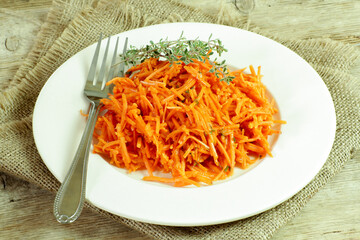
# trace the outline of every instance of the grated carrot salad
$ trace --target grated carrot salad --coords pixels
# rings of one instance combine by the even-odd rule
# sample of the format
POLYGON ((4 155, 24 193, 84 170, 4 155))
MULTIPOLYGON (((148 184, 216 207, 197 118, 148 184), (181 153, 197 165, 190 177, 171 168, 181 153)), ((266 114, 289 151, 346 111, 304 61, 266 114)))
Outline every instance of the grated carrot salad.
POLYGON ((196 60, 186 65, 182 62, 172 63, 151 58, 129 69, 125 77, 118 77, 111 80, 108 84, 114 84, 113 93, 106 99, 102 99, 104 114, 97 119, 94 133, 95 141, 93 152, 104 156, 110 164, 120 168, 126 168, 130 172, 147 169, 148 175, 142 180, 169 183, 177 187, 189 185, 201 186, 201 183, 209 185, 215 181, 225 179, 232 175, 235 167, 245 169, 253 163, 267 155, 271 156, 270 146, 268 140, 269 135, 281 133, 273 128, 274 124, 285 122, 274 119, 273 115, 278 111, 274 106, 274 101, 269 101, 265 95, 265 87, 261 82, 260 66, 257 71, 250 65, 250 74, 244 73, 245 68, 229 73, 235 77, 230 84, 220 81, 214 74, 208 71, 213 67, 210 63, 196 60), (172 177, 168 178, 153 175, 157 171, 171 173, 172 177))

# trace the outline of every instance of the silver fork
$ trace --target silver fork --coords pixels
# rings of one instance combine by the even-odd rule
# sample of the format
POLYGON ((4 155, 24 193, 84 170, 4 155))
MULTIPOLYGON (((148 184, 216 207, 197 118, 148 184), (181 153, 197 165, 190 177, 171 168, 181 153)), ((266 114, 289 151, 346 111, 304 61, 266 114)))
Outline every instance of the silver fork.
MULTIPOLYGON (((107 54, 109 49, 110 37, 108 39, 104 55, 97 79, 95 78, 100 47, 102 39, 102 34, 101 34, 94 54, 88 75, 84 90, 84 93, 90 103, 90 107, 88 119, 86 126, 76 153, 70 168, 65 178, 56 195, 54 203, 54 214, 58 222, 63 223, 73 223, 80 215, 84 205, 86 185, 87 165, 92 138, 92 134, 94 130, 95 123, 101 107, 100 99, 107 97, 112 90, 111 86, 105 86, 106 82, 116 74, 122 76, 124 73, 124 64, 120 64, 120 69, 118 74, 114 65, 117 53, 119 38, 117 39, 113 56, 111 62, 111 67, 106 78, 106 66, 107 54)), ((126 52, 128 39, 126 38, 124 46, 123 53, 126 52)))

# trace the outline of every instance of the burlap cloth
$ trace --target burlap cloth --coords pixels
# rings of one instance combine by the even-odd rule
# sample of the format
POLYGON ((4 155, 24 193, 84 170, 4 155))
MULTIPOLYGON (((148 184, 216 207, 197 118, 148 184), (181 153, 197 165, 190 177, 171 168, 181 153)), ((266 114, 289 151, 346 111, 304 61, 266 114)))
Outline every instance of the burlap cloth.
POLYGON ((261 214, 239 221, 220 225, 201 227, 170 227, 147 224, 127 219, 107 213, 87 203, 86 207, 150 236, 159 239, 268 239, 279 228, 295 216, 313 195, 336 174, 359 146, 360 140, 360 111, 359 100, 360 96, 359 81, 348 70, 354 65, 359 55, 359 50, 353 46, 328 39, 295 40, 288 36, 274 36, 275 29, 262 29, 251 24, 246 17, 234 14, 231 9, 225 7, 215 16, 170 0, 133 0, 125 1, 107 0, 96 2, 92 0, 75 1, 65 0, 55 0, 47 19, 38 35, 36 43, 23 65, 17 72, 7 89, 3 89, 0 96, 0 170, 14 175, 52 191, 56 191, 59 186, 58 182, 50 173, 39 156, 34 143, 31 124, 34 105, 39 92, 49 77, 63 62, 83 48, 95 42, 101 31, 106 35, 113 34, 139 27, 159 23, 185 21, 218 23, 247 29, 272 38, 290 48, 309 62, 320 75, 329 89, 335 105, 337 120, 336 138, 331 152, 326 163, 313 181, 291 199, 276 207, 261 214))

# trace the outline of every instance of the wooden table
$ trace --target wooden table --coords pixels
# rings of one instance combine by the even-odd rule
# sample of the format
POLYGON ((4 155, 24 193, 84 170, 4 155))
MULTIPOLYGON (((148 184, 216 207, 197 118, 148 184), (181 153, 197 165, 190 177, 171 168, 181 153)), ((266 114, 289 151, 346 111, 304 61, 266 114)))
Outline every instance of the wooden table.
MULTIPOLYGON (((54 195, 33 185, 0 172, 0 239, 22 239, 26 238, 41 239, 86 239, 90 238, 97 239, 150 239, 137 232, 106 218, 85 210, 82 215, 75 223, 68 225, 61 225, 57 223, 52 214, 54 195)), ((341 239, 360 239, 360 160, 359 153, 356 158, 349 160, 339 174, 317 194, 310 201, 304 209, 291 221, 277 232, 272 239, 326 239, 330 240, 341 239)), ((30 50, 33 43, 51 5, 51 0, 17 0, 13 1, 5 0, 0 0, 0 88, 8 83, 30 50)), ((333 38, 354 44, 360 44, 360 16, 356 19, 347 19, 345 15, 340 25, 335 25, 330 30, 323 25, 319 25, 317 31, 313 29, 306 34, 310 36, 315 34, 330 33, 333 38), (349 24, 357 21, 357 33, 356 26, 349 24)), ((303 3, 298 1, 257 1, 259 7, 272 7, 276 10, 277 4, 281 5, 277 11, 281 11, 283 5, 292 8, 298 7, 303 3)), ((337 3, 339 8, 356 7, 360 13, 360 6, 353 1, 344 1, 337 3)), ((320 8, 335 1, 319 1, 318 6, 320 8)), ((331 25, 331 17, 324 13, 318 13, 320 17, 328 18, 331 25)), ((360 68, 353 69, 360 75, 360 68)), ((300 22, 303 17, 293 18, 300 22)), ((204 4, 203 0, 198 4, 204 4)))

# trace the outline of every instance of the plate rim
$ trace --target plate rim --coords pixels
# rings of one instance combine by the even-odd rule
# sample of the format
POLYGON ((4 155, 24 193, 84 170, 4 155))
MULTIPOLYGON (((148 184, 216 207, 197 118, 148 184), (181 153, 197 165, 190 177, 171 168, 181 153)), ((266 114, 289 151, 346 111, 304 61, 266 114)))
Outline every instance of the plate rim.
MULTIPOLYGON (((327 156, 328 156, 332 147, 335 137, 336 119, 335 108, 332 100, 329 91, 324 82, 317 72, 313 68, 313 67, 297 54, 293 51, 287 47, 271 39, 253 32, 233 27, 216 24, 208 23, 198 23, 187 22, 183 23, 173 23, 159 24, 133 29, 128 31, 113 35, 114 36, 122 35, 132 31, 140 31, 144 29, 167 25, 178 25, 182 26, 203 25, 209 25, 218 27, 231 29, 242 32, 247 32, 247 34, 251 34, 264 39, 269 40, 276 44, 286 48, 305 62, 312 70, 321 80, 329 94, 331 100, 332 106, 331 106, 334 119, 333 120, 333 132, 332 136, 331 145, 327 152, 327 156)), ((244 216, 234 219, 228 219, 216 221, 212 221, 194 224, 192 223, 177 222, 175 221, 171 222, 151 221, 148 219, 137 218, 133 216, 124 216, 127 214, 122 214, 120 216, 138 221, 157 224, 161 225, 172 226, 203 226, 216 224, 230 222, 245 218, 256 215, 277 206, 292 197, 312 181, 316 174, 309 180, 305 180, 306 183, 299 184, 303 186, 299 189, 294 189, 294 193, 292 193, 281 201, 268 206, 267 208, 262 209, 258 212, 244 216)), ((42 154, 38 146, 38 142, 39 140, 36 131, 37 128, 36 123, 37 114, 35 114, 37 107, 38 102, 43 91, 56 72, 65 64, 70 61, 74 56, 79 54, 85 51, 95 44, 93 44, 78 52, 73 56, 68 59, 55 70, 51 75, 44 85, 39 94, 35 104, 32 124, 33 130, 33 134, 36 146, 38 150, 43 161, 49 170, 55 177, 56 179, 60 181, 57 173, 53 169, 49 167, 47 163, 44 159, 42 154)), ((87 199, 90 203, 104 210, 114 214, 119 216, 119 214, 115 212, 110 209, 103 206, 99 207, 91 201, 87 199)), ((327 157, 325 159, 319 168, 318 173, 326 161, 327 157)))

